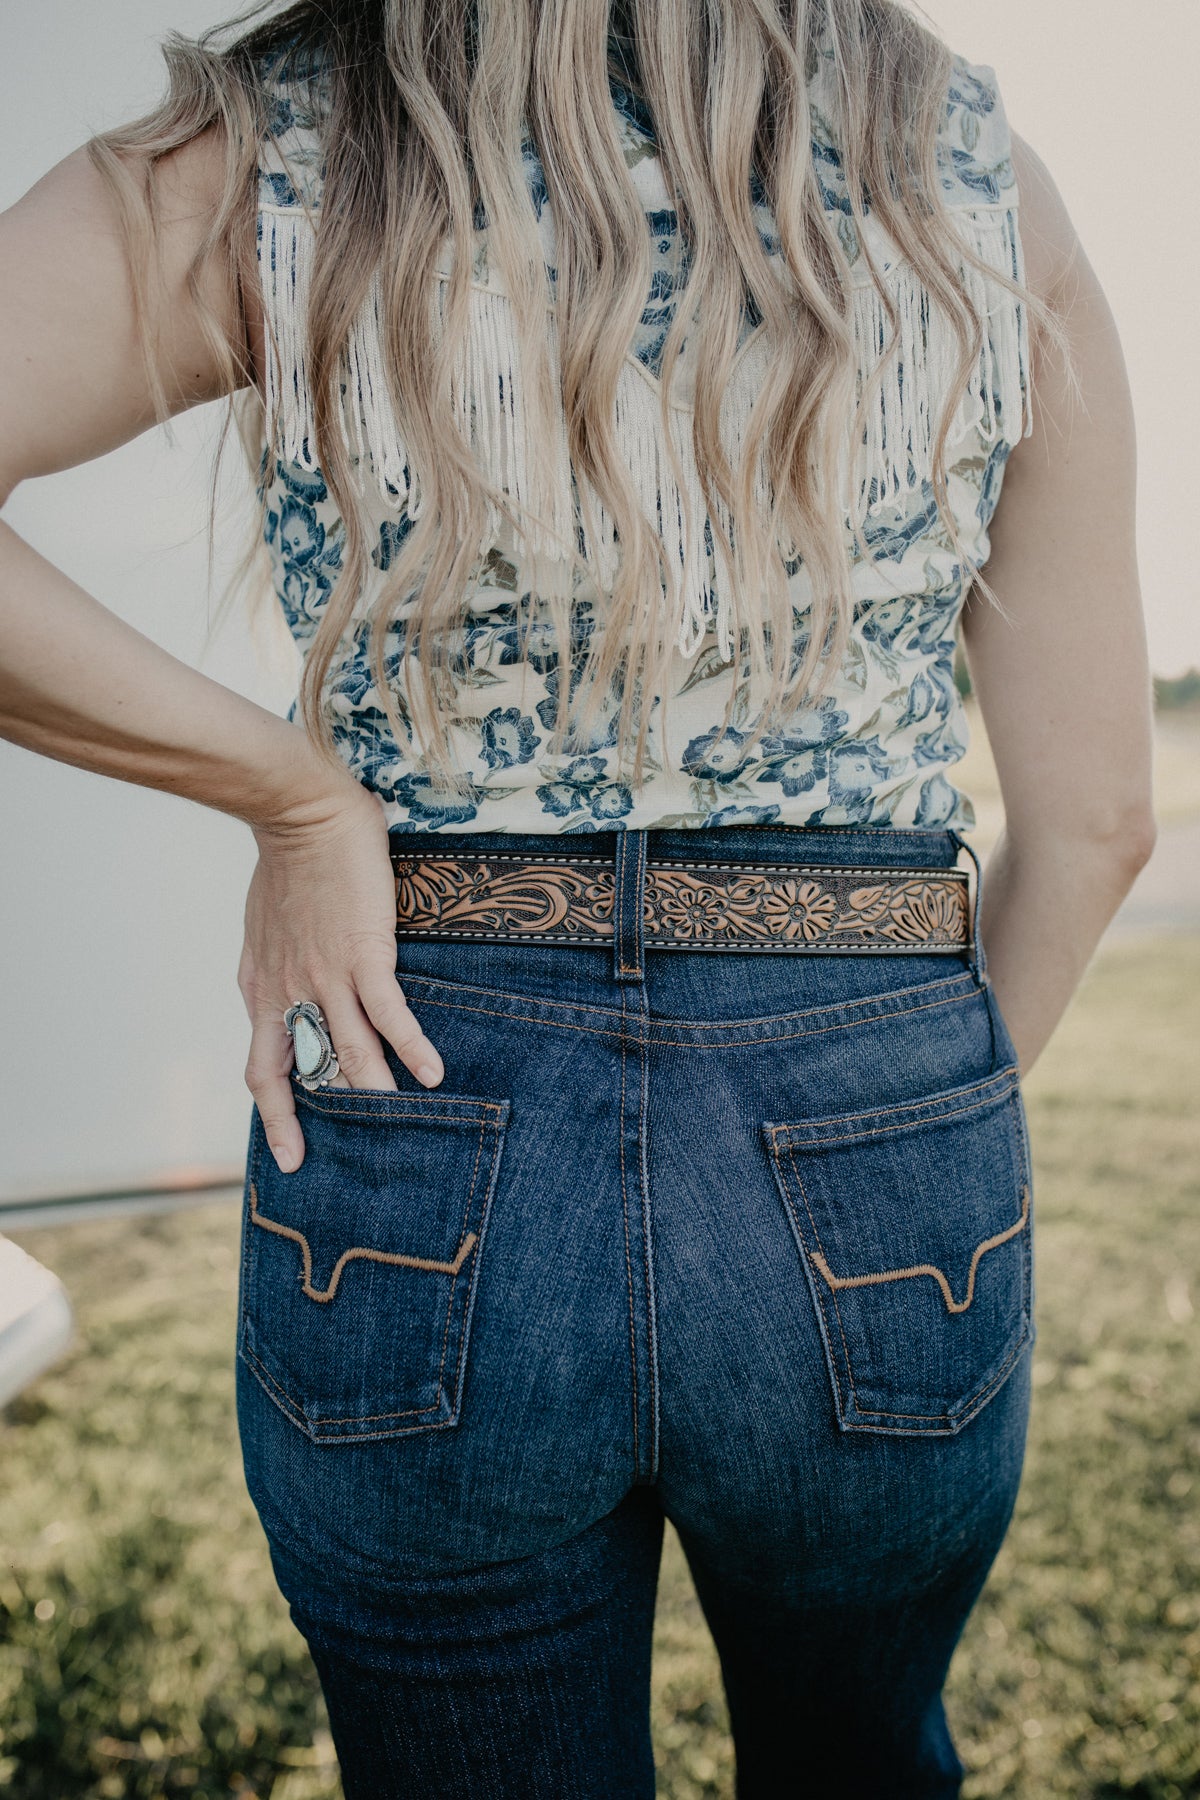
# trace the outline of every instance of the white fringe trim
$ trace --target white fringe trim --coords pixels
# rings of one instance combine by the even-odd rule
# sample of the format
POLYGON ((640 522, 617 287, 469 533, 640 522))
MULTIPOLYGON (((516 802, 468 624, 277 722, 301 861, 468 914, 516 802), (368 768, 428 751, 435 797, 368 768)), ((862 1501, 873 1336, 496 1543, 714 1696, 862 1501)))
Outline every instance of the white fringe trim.
MULTIPOLYGON (((517 333, 509 299, 477 284, 470 291, 468 341, 451 393, 451 410, 492 486, 535 516, 515 526, 514 549, 543 585, 558 573, 569 592, 569 568, 561 546, 575 543, 579 526, 564 419, 552 445, 531 441, 535 424, 522 401, 517 333)), ((899 262, 885 276, 898 313, 901 340, 869 409, 863 440, 851 453, 846 516, 853 522, 892 507, 932 478, 936 429, 959 355, 955 335, 906 263, 899 262)), ((689 659, 714 623, 722 657, 733 656, 731 605, 713 581, 717 567, 705 544, 706 509, 691 447, 692 412, 676 404, 669 411, 670 435, 684 473, 682 485, 672 471, 657 382, 631 355, 618 380, 615 432, 644 515, 657 524, 680 590, 679 649, 689 659)), ((286 459, 310 471, 316 468, 312 395, 305 374, 304 339, 315 247, 313 222, 301 207, 262 208, 259 257, 267 319, 278 351, 278 365, 268 357, 266 403, 268 438, 286 459)), ((342 433, 364 488, 372 479, 387 505, 420 517, 420 483, 414 482, 386 383, 381 336, 381 293, 377 277, 353 329, 346 355, 342 433)), ((952 431, 954 439, 977 427, 986 443, 1016 442, 1030 431, 1028 325, 1024 306, 964 260, 967 288, 988 323, 984 346, 952 431)), ((1015 208, 978 208, 954 213, 965 244, 993 270, 1024 278, 1015 208)), ((753 334, 739 355, 721 410, 722 433, 731 461, 737 463, 761 380, 763 343, 753 334)), ((861 380, 877 366, 892 329, 882 298, 871 283, 857 287, 851 307, 861 380)), ((584 547, 602 591, 615 581, 619 551, 613 520, 594 494, 590 498, 596 537, 584 547)), ((499 534, 504 518, 493 504, 488 521, 489 541, 499 534)), ((765 499, 767 487, 760 460, 754 491, 765 499)), ((722 507, 710 526, 729 537, 722 507)))
MULTIPOLYGON (((898 314, 899 346, 868 409, 864 439, 855 452, 853 488, 859 519, 896 506, 906 493, 932 479, 936 438, 944 403, 958 365, 961 348, 947 318, 931 304, 910 263, 896 263, 886 277, 898 314)), ((1028 324, 1026 306, 964 259, 961 266, 968 295, 986 323, 981 353, 951 427, 951 441, 976 428, 989 446, 1004 438, 1013 446, 1031 430, 1028 324)), ((1015 208, 952 211, 966 247, 1002 274, 1023 282, 1024 268, 1015 208)), ((877 368, 893 329, 878 291, 873 283, 855 290, 852 318, 861 376, 877 368)))
MULTIPOLYGON (((527 519, 518 514, 516 548, 539 569, 543 582, 552 578, 544 565, 559 564, 564 577, 570 575, 566 548, 575 542, 577 526, 572 500, 571 473, 566 422, 560 410, 552 442, 534 443, 535 422, 524 406, 516 323, 507 295, 474 285, 471 290, 465 359, 455 373, 451 409, 492 485, 530 513, 527 519)), ((489 539, 497 536, 505 521, 494 505, 488 523, 489 539)), ((553 364, 550 377, 557 388, 558 368, 553 364)))

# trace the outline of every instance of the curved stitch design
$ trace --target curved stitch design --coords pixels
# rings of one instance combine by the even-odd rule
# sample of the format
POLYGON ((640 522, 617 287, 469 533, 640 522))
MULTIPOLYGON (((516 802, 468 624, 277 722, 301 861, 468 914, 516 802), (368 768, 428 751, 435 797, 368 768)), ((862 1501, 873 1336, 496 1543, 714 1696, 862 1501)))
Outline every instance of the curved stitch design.
POLYGON ((477 1242, 476 1234, 472 1232, 465 1236, 453 1261, 441 1261, 353 1246, 343 1252, 335 1265, 328 1287, 324 1290, 316 1290, 312 1284, 312 1255, 310 1243, 304 1233, 267 1217, 259 1211, 256 1187, 252 1182, 249 1188, 251 1218, 257 1226, 300 1245, 303 1262, 303 1292, 316 1303, 327 1304, 334 1298, 344 1269, 352 1260, 368 1260, 388 1265, 408 1267, 423 1271, 457 1276, 477 1242))
POLYGON ((947 1275, 935 1265, 919 1265, 907 1268, 851 1277, 834 1275, 822 1253, 810 1252, 811 1259, 833 1292, 927 1275, 937 1281, 949 1313, 959 1314, 968 1310, 973 1301, 977 1270, 984 1254, 1017 1236, 1028 1221, 1030 1205, 1030 1190, 1026 1184, 1022 1189, 1022 1207, 1019 1219, 1004 1231, 980 1243, 975 1249, 970 1266, 965 1299, 956 1303, 947 1275))
MULTIPOLYGON (((888 1022, 910 1014, 975 998, 979 989, 963 985, 962 990, 917 1006, 882 1010, 832 1024, 811 1026, 795 1032, 775 1032, 760 1036, 722 1038, 715 1042, 695 1042, 689 1037, 659 1037, 659 1029, 678 1028, 691 1032, 695 1027, 691 1021, 649 1019, 650 1029, 645 1041, 655 1047, 675 1047, 699 1050, 734 1048, 761 1043, 776 1043, 799 1037, 821 1035, 856 1028, 865 1023, 888 1022)), ((518 1011, 515 1000, 512 1005, 475 1006, 456 999, 443 999, 427 993, 421 995, 421 1004, 466 1012, 477 1012, 622 1041, 617 1025, 596 1025, 551 1017, 536 1010, 518 1011)), ((740 1022, 707 1022, 700 1029, 737 1031, 740 1022)), ((533 1010, 544 1004, 536 996, 524 1003, 533 1010)), ((828 1012, 842 1013, 843 1007, 811 1009, 821 1014, 828 1012)), ((405 978, 411 988, 416 986, 421 977, 405 978)), ((456 984, 430 982, 430 985, 449 987, 456 984)), ((752 1024, 773 1022, 769 1019, 747 1021, 752 1024)), ((920 992, 919 988, 898 991, 901 998, 904 992, 920 992)), ((783 1019, 804 1015, 786 1014, 783 1019)))
MULTIPOLYGON (((743 1029, 755 1025, 776 1025, 820 1015, 850 1013, 885 1003, 927 995, 935 990, 952 989, 945 997, 950 1000, 979 992, 973 978, 965 971, 954 975, 911 985, 904 988, 865 994, 851 1000, 806 1007, 785 1012, 734 1019, 673 1021, 693 1031, 743 1029)), ((527 1003, 530 996, 503 989, 407 971, 402 973, 406 988, 441 989, 453 994, 469 994, 527 1003)), ((614 1020, 614 1032, 622 1016, 619 1008, 593 1004, 581 1000, 561 1001, 543 995, 536 998, 536 1005, 545 1012, 535 1021, 555 1023, 554 1012, 593 1014, 614 1020)), ((668 1015, 647 1015, 662 1022, 671 1022, 668 1015)), ((868 1021, 873 1020, 877 1014, 868 1013, 868 1021)), ((449 1000, 440 1003, 449 1005, 457 1002, 449 1000)))

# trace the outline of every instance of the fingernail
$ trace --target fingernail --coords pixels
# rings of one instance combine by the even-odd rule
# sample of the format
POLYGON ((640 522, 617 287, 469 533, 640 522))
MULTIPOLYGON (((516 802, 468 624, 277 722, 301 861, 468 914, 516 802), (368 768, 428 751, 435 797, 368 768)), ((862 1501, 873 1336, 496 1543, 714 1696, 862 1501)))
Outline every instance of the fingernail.
POLYGON ((419 1066, 416 1072, 419 1080, 426 1086, 433 1086, 438 1084, 442 1078, 442 1070, 435 1064, 430 1061, 419 1066))
POLYGON ((273 1152, 278 1166, 282 1172, 289 1173, 294 1171, 299 1165, 299 1159, 293 1149, 289 1146, 273 1147, 273 1152))

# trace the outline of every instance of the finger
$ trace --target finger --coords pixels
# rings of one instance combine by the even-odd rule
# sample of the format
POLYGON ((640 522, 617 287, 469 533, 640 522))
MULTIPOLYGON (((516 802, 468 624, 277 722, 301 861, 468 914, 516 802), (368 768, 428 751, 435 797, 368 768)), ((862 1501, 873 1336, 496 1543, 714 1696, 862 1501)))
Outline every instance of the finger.
POLYGON ((322 1005, 342 1073, 351 1087, 396 1090, 397 1084, 384 1054, 378 1035, 352 989, 347 989, 336 999, 322 1005))
POLYGON ((258 1012, 254 1020, 245 1077, 261 1119, 268 1144, 279 1168, 288 1174, 300 1166, 304 1156, 304 1138, 296 1113, 289 1075, 293 1059, 291 1039, 280 1014, 258 1012))
POLYGON ((359 998, 373 1026, 393 1046, 403 1063, 425 1086, 436 1086, 444 1077, 444 1065, 439 1053, 420 1027, 392 970, 381 976, 362 977, 359 981, 359 998))

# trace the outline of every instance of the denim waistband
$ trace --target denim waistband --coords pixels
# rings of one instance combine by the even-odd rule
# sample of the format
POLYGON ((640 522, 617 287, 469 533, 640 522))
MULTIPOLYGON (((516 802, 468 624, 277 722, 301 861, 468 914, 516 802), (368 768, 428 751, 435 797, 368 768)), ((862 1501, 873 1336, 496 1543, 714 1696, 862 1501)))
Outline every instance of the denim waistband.
POLYGON ((634 838, 644 838, 646 860, 714 860, 906 868, 948 868, 956 865, 963 841, 954 830, 887 827, 750 824, 692 828, 611 829, 570 833, 462 832, 416 833, 395 829, 390 834, 392 847, 429 857, 520 853, 530 856, 613 857, 634 838))

